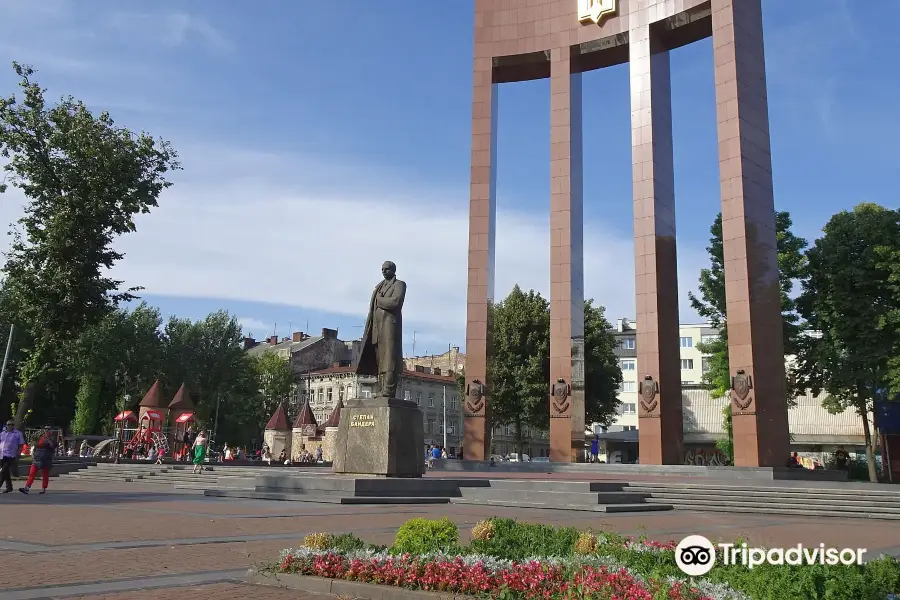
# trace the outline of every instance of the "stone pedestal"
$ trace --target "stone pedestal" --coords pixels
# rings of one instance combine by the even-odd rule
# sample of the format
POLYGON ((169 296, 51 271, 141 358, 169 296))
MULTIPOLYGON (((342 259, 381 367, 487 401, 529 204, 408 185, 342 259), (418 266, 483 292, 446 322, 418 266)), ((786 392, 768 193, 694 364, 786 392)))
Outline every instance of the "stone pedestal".
POLYGON ((336 474, 366 474, 393 477, 421 477, 424 473, 424 440, 423 413, 414 402, 397 399, 376 398, 350 400, 342 411, 335 443, 333 469, 336 474))

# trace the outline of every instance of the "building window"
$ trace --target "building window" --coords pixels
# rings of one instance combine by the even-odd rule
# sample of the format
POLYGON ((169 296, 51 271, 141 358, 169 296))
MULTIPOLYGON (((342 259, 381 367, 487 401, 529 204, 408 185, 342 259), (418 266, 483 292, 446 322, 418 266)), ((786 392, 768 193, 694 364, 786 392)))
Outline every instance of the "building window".
POLYGON ((636 404, 634 403, 623 403, 623 414, 629 414, 627 415, 636 414, 636 404))
POLYGON ((326 392, 327 404, 328 406, 332 405, 333 401, 333 388, 329 387, 326 392))
POLYGON ((692 348, 693 346, 693 338, 691 337, 681 337, 680 340, 680 344, 682 348, 692 348))
POLYGON ((636 392, 636 382, 632 381, 624 381, 621 388, 623 392, 636 392))
POLYGON ((635 426, 623 426, 623 431, 632 431, 637 429, 637 427, 635 426))
POLYGON ((621 371, 632 371, 636 370, 636 359, 625 359, 621 361, 621 371))
POLYGON ((702 371, 704 374, 709 372, 711 368, 711 362, 709 358, 705 357, 703 357, 701 363, 702 371))
POLYGON ((411 400, 410 390, 405 390, 404 393, 404 400, 409 401, 411 400))
POLYGON ((417 406, 421 406, 421 391, 418 391, 416 392, 415 401, 417 405, 417 406))
POLYGON ((694 367, 694 363, 693 359, 681 359, 681 369, 684 370, 692 370, 694 367))
POLYGON ((435 400, 435 395, 433 392, 428 394, 428 407, 433 409, 435 400))
POLYGON ((370 398, 371 398, 371 391, 367 389, 363 391, 363 397, 367 399, 370 398))
POLYGON ((319 388, 318 391, 317 400, 316 404, 321 404, 324 400, 324 388, 319 388))
POLYGON ((346 391, 347 397, 348 399, 353 397, 352 392, 352 386, 347 386, 346 391))
POLYGON ((706 344, 714 342, 719 340, 719 334, 702 334, 700 340, 702 344, 706 344))
POLYGON ((438 424, 438 432, 439 434, 443 434, 444 432, 444 426, 443 422, 442 422, 438 424))
POLYGON ((340 388, 339 386, 338 397, 339 401, 343 401, 344 399, 344 388, 342 385, 340 388))
POLYGON ((458 400, 456 396, 454 395, 450 397, 450 399, 449 408, 454 411, 457 410, 457 404, 458 400))
POLYGON ((435 423, 434 419, 428 419, 427 424, 427 428, 426 433, 432 433, 434 430, 435 423))
POLYGON ((628 350, 634 350, 636 347, 635 337, 623 337, 621 343, 621 348, 628 350))

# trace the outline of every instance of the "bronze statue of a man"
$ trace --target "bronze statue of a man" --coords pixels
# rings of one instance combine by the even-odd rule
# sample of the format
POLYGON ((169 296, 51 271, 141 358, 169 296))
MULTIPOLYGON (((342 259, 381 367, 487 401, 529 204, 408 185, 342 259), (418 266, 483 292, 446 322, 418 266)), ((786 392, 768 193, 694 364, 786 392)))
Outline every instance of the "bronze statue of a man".
POLYGON ((396 397, 397 385, 403 368, 402 345, 402 311, 406 290, 406 283, 396 278, 396 265, 390 261, 385 261, 382 266, 383 281, 378 284, 373 292, 362 341, 362 348, 357 369, 359 375, 378 376, 378 390, 376 396, 391 398, 396 397))

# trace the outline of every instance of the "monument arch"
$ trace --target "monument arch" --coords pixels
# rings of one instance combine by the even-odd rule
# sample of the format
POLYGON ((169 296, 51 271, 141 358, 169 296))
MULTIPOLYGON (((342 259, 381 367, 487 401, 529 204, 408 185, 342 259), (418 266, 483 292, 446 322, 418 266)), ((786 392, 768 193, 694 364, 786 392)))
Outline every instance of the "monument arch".
POLYGON ((681 464, 684 455, 680 371, 670 68, 669 50, 711 36, 713 44, 730 363, 735 384, 732 396, 735 461, 737 466, 783 466, 789 449, 762 21, 761 0, 475 0, 475 23, 466 348, 468 390, 473 390, 464 406, 464 451, 466 459, 485 460, 490 454, 491 385, 486 369, 490 344, 489 304, 494 301, 494 243, 496 223, 497 105, 496 85, 549 77, 551 98, 550 301, 551 310, 550 405, 550 451, 553 462, 576 461, 584 445, 584 372, 582 138, 582 72, 628 62, 630 67, 636 302, 638 368, 642 389, 639 403, 641 464, 681 464))

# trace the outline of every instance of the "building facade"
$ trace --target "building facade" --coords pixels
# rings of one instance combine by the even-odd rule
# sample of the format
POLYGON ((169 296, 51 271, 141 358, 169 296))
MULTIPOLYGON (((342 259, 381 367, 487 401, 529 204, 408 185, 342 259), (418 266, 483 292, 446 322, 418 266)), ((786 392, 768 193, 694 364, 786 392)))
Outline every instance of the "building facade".
MULTIPOLYGON (((425 443, 444 446, 444 430, 446 427, 446 450, 452 454, 458 451, 462 424, 462 413, 458 389, 455 376, 436 372, 428 372, 421 366, 412 370, 404 370, 398 386, 398 397, 415 402, 423 412, 425 443)), ((302 405, 308 396, 313 414, 318 423, 325 422, 338 402, 358 397, 367 398, 372 396, 377 382, 374 377, 361 376, 356 373, 355 366, 336 364, 330 367, 309 372, 298 382, 296 400, 291 400, 302 405)))
POLYGON ((459 346, 450 346, 447 351, 442 354, 410 357, 404 359, 404 368, 413 372, 418 367, 424 368, 429 372, 433 372, 439 374, 456 374, 465 371, 466 361, 466 355, 460 351, 459 346))
MULTIPOLYGON (((724 437, 723 412, 729 398, 714 398, 709 391, 703 388, 703 375, 709 370, 708 357, 701 352, 698 345, 718 340, 718 329, 702 324, 680 324, 679 335, 684 437, 686 464, 718 464, 723 458, 715 448, 716 441, 724 437)), ((613 334, 618 340, 616 351, 622 371, 623 381, 620 388, 618 413, 614 422, 607 427, 594 423, 591 428, 593 434, 602 438, 600 459, 615 462, 634 462, 637 457, 637 431, 640 423, 637 414, 639 376, 636 347, 637 324, 629 319, 617 319, 613 334)), ((849 451, 865 444, 862 420, 851 410, 834 416, 822 407, 825 394, 814 396, 808 393, 795 399, 795 405, 788 410, 788 418, 792 450, 813 457, 824 452, 833 452, 837 446, 846 446, 849 451)), ((789 355, 784 361, 789 365, 794 361, 789 355)), ((875 428, 870 416, 870 427, 875 428)))

